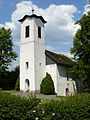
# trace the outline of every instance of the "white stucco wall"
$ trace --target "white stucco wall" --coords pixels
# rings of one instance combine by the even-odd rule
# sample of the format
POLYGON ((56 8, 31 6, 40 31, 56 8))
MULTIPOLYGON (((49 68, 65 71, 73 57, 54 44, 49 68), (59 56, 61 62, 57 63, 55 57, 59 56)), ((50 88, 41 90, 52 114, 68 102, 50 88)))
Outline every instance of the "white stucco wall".
MULTIPOLYGON (((65 66, 58 66, 57 69, 58 67, 57 72, 57 95, 60 96, 66 96, 66 88, 70 89, 69 90, 69 95, 74 94, 75 90, 74 92, 74 87, 76 91, 76 86, 75 81, 74 81, 69 77, 67 81, 67 72, 69 74, 69 68, 65 66)), ((69 76, 70 76, 71 75, 69 75, 69 76)))
POLYGON ((50 74, 52 78, 54 83, 55 91, 57 94, 57 65, 55 64, 49 64, 51 65, 46 65, 46 72, 50 74))
POLYGON ((36 83, 35 87, 36 85, 36 90, 40 90, 40 85, 42 80, 45 76, 45 36, 44 32, 45 34, 44 28, 44 24, 40 21, 42 20, 36 19, 35 20, 35 25, 34 23, 35 30, 35 34, 34 39, 36 40, 35 43, 35 82, 36 80, 35 85, 36 83), (37 26, 41 27, 41 38, 38 38, 38 31, 37 26))
POLYGON ((73 81, 70 77, 68 81, 67 79, 67 74, 69 71, 68 67, 62 66, 57 66, 57 64, 49 64, 51 65, 46 65, 46 72, 48 72, 51 76, 54 82, 55 89, 55 93, 56 92, 58 96, 66 96, 66 88, 70 89, 69 90, 69 95, 74 94, 75 90, 74 92, 74 88, 76 91, 76 86, 75 81, 73 81))
POLYGON ((31 91, 39 90, 40 89, 40 85, 41 81, 45 76, 45 53, 44 36, 44 25, 40 19, 32 18, 26 18, 21 24, 21 36, 20 53, 20 90, 22 91, 26 91, 26 85, 25 80, 28 79, 30 84, 29 89, 31 91), (30 29, 29 34, 30 32, 30 36, 27 38, 25 38, 25 26, 28 26, 29 24, 30 29), (41 28, 41 39, 38 38, 38 26, 42 27, 41 28), (26 67, 26 62, 30 63, 29 64, 29 68, 27 70, 26 67))

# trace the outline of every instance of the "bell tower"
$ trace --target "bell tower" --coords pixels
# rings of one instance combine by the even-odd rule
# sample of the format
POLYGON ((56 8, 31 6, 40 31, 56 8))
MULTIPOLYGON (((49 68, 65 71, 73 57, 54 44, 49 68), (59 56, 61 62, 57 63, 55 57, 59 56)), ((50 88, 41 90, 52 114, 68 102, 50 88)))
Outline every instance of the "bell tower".
POLYGON ((21 24, 21 34, 20 51, 20 90, 23 91, 39 91, 40 89, 40 85, 42 80, 45 76, 45 40, 44 25, 46 22, 43 18, 42 16, 37 16, 35 13, 34 15, 32 10, 32 15, 26 15, 21 19, 19 21, 21 24))

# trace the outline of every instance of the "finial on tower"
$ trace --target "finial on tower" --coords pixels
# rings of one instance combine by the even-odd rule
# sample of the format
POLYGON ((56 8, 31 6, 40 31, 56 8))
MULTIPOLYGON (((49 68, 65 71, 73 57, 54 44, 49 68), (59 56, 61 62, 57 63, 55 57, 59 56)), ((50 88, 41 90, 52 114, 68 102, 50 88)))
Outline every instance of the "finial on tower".
POLYGON ((32 16, 34 13, 34 9, 32 4, 31 8, 32 6, 32 16))

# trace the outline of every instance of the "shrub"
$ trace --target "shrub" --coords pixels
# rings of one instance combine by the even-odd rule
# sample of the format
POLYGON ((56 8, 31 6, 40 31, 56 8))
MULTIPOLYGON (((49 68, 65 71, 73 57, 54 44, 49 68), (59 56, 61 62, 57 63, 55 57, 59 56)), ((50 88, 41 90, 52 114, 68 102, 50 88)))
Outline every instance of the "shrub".
POLYGON ((46 114, 45 118, 48 118, 49 116, 49 120, 89 120, 90 118, 90 94, 79 94, 74 96, 68 97, 67 97, 64 99, 56 101, 57 100, 49 100, 45 102, 44 100, 43 107, 44 112, 45 110, 45 116, 46 114), (52 116, 53 114, 54 112, 54 116, 52 116))
POLYGON ((16 82, 15 89, 17 91, 21 90, 20 89, 20 78, 19 76, 16 82))
POLYGON ((79 94, 74 96, 63 98, 65 99, 55 100, 46 100, 42 99, 41 101, 36 99, 26 99, 22 97, 11 95, 7 93, 2 93, 1 91, 0 96, 0 120, 90 120, 90 94, 84 93, 86 94, 79 94))
POLYGON ((40 87, 40 92, 43 94, 47 95, 51 95, 55 94, 55 90, 53 81, 50 75, 51 74, 46 73, 46 77, 42 80, 40 87))
POLYGON ((33 111, 34 107, 35 107, 39 104, 40 100, 28 99, 18 96, 11 95, 8 93, 0 93, 0 120, 25 120, 26 116, 27 118, 28 111, 33 111))

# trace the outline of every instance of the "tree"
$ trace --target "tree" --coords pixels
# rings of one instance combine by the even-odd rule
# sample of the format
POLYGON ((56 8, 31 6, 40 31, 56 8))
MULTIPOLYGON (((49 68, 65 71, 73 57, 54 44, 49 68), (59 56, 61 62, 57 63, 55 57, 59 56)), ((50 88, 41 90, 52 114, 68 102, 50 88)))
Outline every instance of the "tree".
POLYGON ((20 77, 18 77, 15 87, 15 90, 18 91, 20 90, 20 77))
POLYGON ((14 90, 15 88, 16 83, 19 75, 20 74, 19 70, 19 66, 16 66, 15 69, 14 69, 10 71, 5 71, 4 73, 0 74, 0 88, 2 88, 4 90, 14 90), (1 77, 1 75, 2 75, 2 76, 1 77))
POLYGON ((46 77, 42 80, 40 87, 40 92, 43 94, 47 95, 51 95, 55 94, 55 90, 53 81, 51 76, 49 75, 51 74, 46 73, 46 77))
POLYGON ((77 31, 73 40, 73 48, 71 49, 71 53, 74 54, 74 58, 75 62, 73 68, 72 67, 71 72, 74 78, 82 79, 84 84, 84 88, 85 90, 88 86, 88 90, 90 90, 90 13, 86 14, 88 15, 83 15, 81 19, 76 22, 76 24, 79 24, 80 25, 80 29, 77 30, 79 31, 77 31))
POLYGON ((8 69, 8 65, 10 65, 13 60, 16 60, 17 56, 16 52, 13 50, 13 46, 14 46, 12 41, 11 30, 10 29, 6 29, 3 27, 1 28, 0 29, 0 73, 7 70, 8 69))

